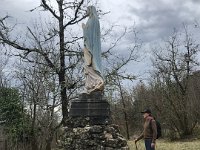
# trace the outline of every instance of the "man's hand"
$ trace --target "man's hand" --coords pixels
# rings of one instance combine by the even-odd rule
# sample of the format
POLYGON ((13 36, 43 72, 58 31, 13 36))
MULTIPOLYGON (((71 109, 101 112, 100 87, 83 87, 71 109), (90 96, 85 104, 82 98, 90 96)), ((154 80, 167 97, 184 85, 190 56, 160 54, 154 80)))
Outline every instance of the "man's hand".
POLYGON ((137 138, 134 140, 135 144, 139 141, 138 140, 137 138))
POLYGON ((155 143, 151 143, 151 147, 154 148, 155 148, 155 143))

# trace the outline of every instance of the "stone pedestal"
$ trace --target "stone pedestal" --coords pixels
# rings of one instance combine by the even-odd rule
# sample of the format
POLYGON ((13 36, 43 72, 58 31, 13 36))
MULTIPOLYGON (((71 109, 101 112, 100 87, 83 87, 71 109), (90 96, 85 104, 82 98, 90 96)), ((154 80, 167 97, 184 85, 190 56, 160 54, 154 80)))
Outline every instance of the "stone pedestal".
POLYGON ((77 100, 72 101, 68 120, 66 120, 66 127, 64 127, 63 136, 62 134, 58 143, 59 150, 129 150, 126 139, 120 134, 119 129, 117 125, 112 125, 110 119, 110 108, 109 104, 103 97, 101 92, 93 92, 90 94, 81 94, 77 100))
POLYGON ((110 107, 108 102, 103 97, 101 92, 99 91, 95 91, 97 92, 93 92, 90 94, 86 94, 84 93, 79 96, 79 98, 71 102, 71 107, 69 112, 69 116, 73 118, 82 117, 89 117, 90 119, 90 125, 94 125, 107 124, 109 123, 110 113, 110 107))

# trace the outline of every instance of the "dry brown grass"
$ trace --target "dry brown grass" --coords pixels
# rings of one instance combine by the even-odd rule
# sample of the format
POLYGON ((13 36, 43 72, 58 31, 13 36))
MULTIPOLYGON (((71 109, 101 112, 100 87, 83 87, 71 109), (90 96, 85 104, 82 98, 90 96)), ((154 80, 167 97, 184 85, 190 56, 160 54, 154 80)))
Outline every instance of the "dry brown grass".
MULTIPOLYGON (((200 140, 190 140, 180 141, 172 142, 165 140, 157 140, 156 149, 157 150, 200 150, 200 140)), ((139 150, 145 150, 144 146, 144 142, 142 140, 137 143, 138 149, 139 150)), ((136 149, 134 141, 130 141, 128 142, 130 149, 131 150, 136 150, 136 149)))

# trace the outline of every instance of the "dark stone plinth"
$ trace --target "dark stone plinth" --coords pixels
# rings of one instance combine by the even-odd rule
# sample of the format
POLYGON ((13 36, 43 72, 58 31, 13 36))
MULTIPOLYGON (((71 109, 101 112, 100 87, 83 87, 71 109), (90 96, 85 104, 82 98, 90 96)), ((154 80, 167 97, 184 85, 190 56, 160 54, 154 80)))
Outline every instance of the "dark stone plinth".
POLYGON ((71 107, 69 113, 69 117, 73 118, 84 117, 89 117, 90 119, 89 118, 90 125, 99 124, 108 124, 108 123, 110 116, 110 106, 108 102, 107 102, 105 98, 103 98, 102 93, 99 91, 95 91, 97 92, 93 92, 90 94, 86 94, 84 93, 79 95, 79 98, 71 102, 71 107))

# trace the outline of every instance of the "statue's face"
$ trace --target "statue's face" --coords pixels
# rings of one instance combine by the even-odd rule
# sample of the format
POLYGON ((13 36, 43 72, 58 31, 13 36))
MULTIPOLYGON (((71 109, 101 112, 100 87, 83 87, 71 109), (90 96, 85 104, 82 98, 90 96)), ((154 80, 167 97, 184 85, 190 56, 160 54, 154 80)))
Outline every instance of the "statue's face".
POLYGON ((92 15, 96 14, 96 8, 93 6, 89 6, 87 9, 87 15, 90 16, 94 16, 92 15))
POLYGON ((87 8, 87 12, 86 15, 89 16, 91 12, 91 6, 87 8))

